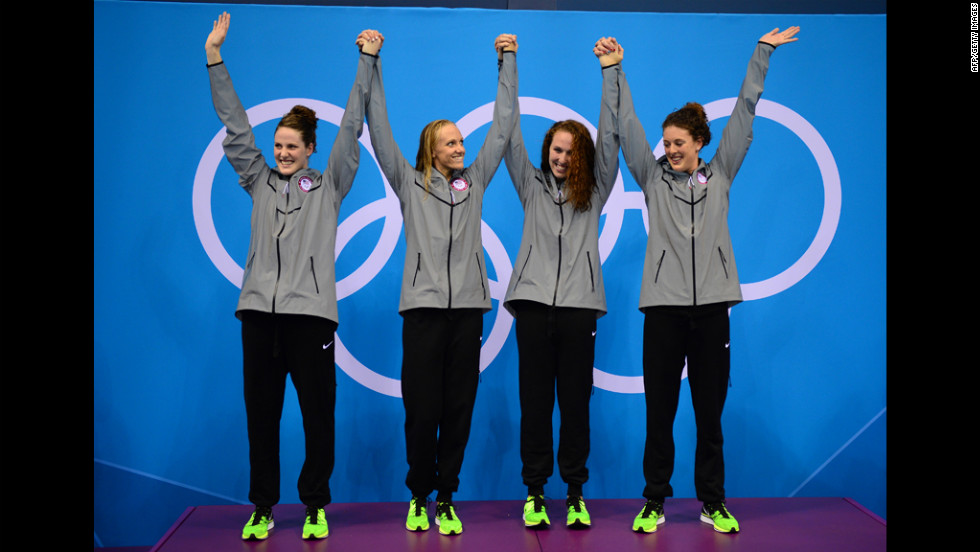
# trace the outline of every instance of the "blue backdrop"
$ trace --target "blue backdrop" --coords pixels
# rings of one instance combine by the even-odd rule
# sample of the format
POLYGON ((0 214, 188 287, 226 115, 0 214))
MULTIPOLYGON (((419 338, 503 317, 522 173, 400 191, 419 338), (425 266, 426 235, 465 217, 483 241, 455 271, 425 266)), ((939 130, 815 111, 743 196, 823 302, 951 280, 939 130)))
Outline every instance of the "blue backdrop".
MULTIPOLYGON (((233 316, 248 242, 250 201, 220 150, 222 127, 211 105, 203 46, 213 20, 226 8, 232 15, 231 31, 222 52, 262 147, 271 148, 274 122, 296 102, 313 106, 321 118, 319 144, 330 145, 356 70, 355 35, 364 28, 380 29, 386 38, 382 52, 392 129, 406 157, 414 159, 419 131, 432 118, 454 119, 467 139, 470 163, 487 129, 496 88, 495 36, 504 31, 518 35, 522 126, 533 158, 552 119, 575 118, 597 125, 601 77, 591 46, 599 36, 616 36, 625 47, 624 67, 652 145, 665 114, 692 99, 708 106, 717 133, 724 126, 757 38, 774 27, 801 26, 800 41, 779 48, 772 57, 752 147, 733 188, 730 220, 746 301, 732 309, 732 384, 724 415, 728 496, 849 496, 885 518, 886 353, 885 15, 726 15, 189 4, 94 1, 94 517, 96 546, 154 544, 188 505, 247 503, 248 464, 241 376, 240 324, 233 316)), ((398 394, 401 317, 396 313, 404 249, 399 210, 375 163, 365 131, 360 170, 341 211, 337 267, 340 320, 338 339, 337 465, 331 485, 335 502, 406 501, 402 402, 398 394)), ((647 225, 641 193, 621 161, 621 179, 605 210, 600 244, 610 312, 598 324, 589 498, 641 498, 644 405, 640 377, 642 315, 637 308, 647 225)), ((499 307, 519 245, 522 211, 503 164, 486 195, 484 236, 495 308, 485 318, 482 377, 457 500, 523 499, 518 450, 517 358, 511 318, 499 307)), ((282 502, 298 503, 295 482, 304 454, 299 408, 290 386, 282 421, 282 502)), ((694 423, 685 381, 676 423, 677 459, 673 483, 677 497, 693 497, 694 423)), ((560 497, 565 489, 556 474, 545 492, 560 497)), ((322 169, 329 146, 310 163, 322 169)))

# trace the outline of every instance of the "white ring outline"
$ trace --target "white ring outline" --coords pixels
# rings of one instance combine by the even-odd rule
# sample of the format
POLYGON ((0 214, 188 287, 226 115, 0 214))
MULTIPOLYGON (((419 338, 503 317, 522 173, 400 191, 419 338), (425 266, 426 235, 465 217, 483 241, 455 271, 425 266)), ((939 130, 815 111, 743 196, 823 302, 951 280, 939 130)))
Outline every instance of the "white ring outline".
MULTIPOLYGON (((760 299, 774 295, 795 285, 817 265, 828 249, 835 234, 840 215, 842 199, 839 171, 832 153, 820 134, 807 120, 787 107, 761 98, 756 107, 756 115, 772 120, 786 127, 799 137, 815 157, 824 185, 824 205, 820 224, 813 242, 799 259, 781 273, 760 282, 740 284, 744 301, 760 299)), ((606 390, 622 393, 643 393, 643 375, 637 376, 614 376, 603 382, 606 390)), ((704 105, 709 121, 730 116, 738 98, 732 97, 714 101, 704 105)), ((645 201, 643 207, 643 223, 649 235, 649 222, 645 201)), ((662 141, 653 150, 654 157, 658 158, 664 154, 662 141)), ((682 374, 682 380, 686 375, 686 364, 682 374)))
MULTIPOLYGON (((796 284, 814 268, 826 252, 836 232, 841 206, 841 193, 839 173, 831 151, 819 133, 810 123, 793 111, 775 102, 760 99, 755 114, 782 124, 802 139, 816 159, 824 183, 825 197, 823 213, 816 237, 801 258, 783 272, 763 281, 741 285, 744 300, 754 300, 774 295, 796 284)), ((400 232, 401 215, 396 198, 382 173, 385 184, 385 197, 362 207, 339 225, 335 255, 338 256, 351 237, 375 219, 367 215, 380 209, 387 212, 382 236, 369 257, 358 269, 336 284, 338 301, 356 291, 352 282, 369 282, 389 260, 400 232), (386 240, 391 247, 380 248, 386 240), (377 261, 384 253, 386 262, 377 261)), ((211 184, 224 152, 220 146, 226 132, 223 127, 212 140, 201 159, 195 178, 193 196, 194 218, 199 237, 213 263, 229 281, 240 287, 242 270, 222 246, 215 230, 210 209, 211 184)), ((600 236, 600 262, 605 260, 617 240, 627 205, 640 199, 642 192, 625 192, 620 172, 603 212, 607 217, 600 236), (605 229, 615 227, 615 238, 605 238, 605 229), (614 215, 611 206, 617 206, 618 213, 614 215)), ((337 335, 337 365, 359 383, 382 394, 400 398, 400 380, 377 374, 356 360, 343 345, 337 335)), ((339 125, 344 110, 328 103, 307 99, 279 99, 256 106, 246 112, 254 126, 270 120, 297 103, 304 103, 327 116, 323 119, 339 125)), ((597 130, 584 117, 560 104, 540 98, 521 97, 523 114, 543 116, 553 120, 574 119, 586 124, 595 139, 597 130)), ((481 372, 486 369, 502 348, 512 323, 512 317, 498 304, 498 313, 489 337, 481 349, 481 372)), ((485 222, 481 221, 487 251, 493 256, 501 253, 508 263, 497 270, 498 280, 490 282, 491 297, 502 300, 512 268, 508 255, 497 237, 485 222)), ((594 384, 605 390, 622 393, 643 393, 642 376, 619 376, 594 368, 594 384)), ((464 137, 492 118, 493 102, 475 109, 458 121, 457 126, 464 137)), ((729 116, 738 98, 726 98, 704 105, 709 120, 729 116)), ((360 140, 377 163, 368 133, 363 131, 360 140)), ((649 233, 645 202, 639 201, 644 225, 649 233)), ((653 149, 655 158, 662 154, 662 143, 653 149)))

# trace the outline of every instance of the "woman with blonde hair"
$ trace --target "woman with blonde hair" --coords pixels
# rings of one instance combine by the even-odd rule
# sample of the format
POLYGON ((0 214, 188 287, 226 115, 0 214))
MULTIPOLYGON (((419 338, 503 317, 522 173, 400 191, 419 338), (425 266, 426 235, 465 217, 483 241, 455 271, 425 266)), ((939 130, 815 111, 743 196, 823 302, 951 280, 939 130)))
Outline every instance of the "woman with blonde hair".
MULTIPOLYGON (((596 145, 586 127, 579 121, 567 120, 554 123, 544 136, 539 167, 531 163, 523 141, 519 117, 515 122, 505 162, 524 211, 522 241, 503 305, 514 315, 519 358, 519 393, 521 410, 520 453, 522 461, 522 479, 528 490, 522 518, 526 527, 542 528, 550 525, 544 501, 544 486, 554 467, 552 423, 556 394, 561 418, 557 459, 560 476, 567 486, 566 526, 586 528, 592 523, 584 501, 582 488, 588 478, 587 460, 590 452, 589 401, 592 389, 597 319, 607 313, 598 242, 600 214, 617 178, 619 145, 609 102, 615 99, 615 73, 604 68, 602 99, 596 145)), ((616 63, 607 55, 595 51, 602 67, 616 63)))
MULTIPOLYGON (((503 34, 494 41, 498 59, 498 86, 491 127, 474 162, 465 167, 463 137, 454 123, 441 119, 428 123, 422 131, 414 168, 402 155, 392 136, 387 114, 380 59, 375 64, 367 117, 372 142, 380 167, 401 203, 406 239, 406 254, 399 307, 403 320, 401 389, 406 414, 405 428, 408 471, 405 482, 412 494, 405 528, 422 532, 430 527, 426 507, 429 493, 437 491, 435 520, 441 534, 451 535, 463 532, 451 498, 457 490, 465 446, 468 440, 479 376, 483 315, 492 308, 482 244, 481 223, 483 195, 503 156, 515 116, 516 90, 516 36, 503 34)), ((382 43, 384 37, 375 32, 364 39, 382 43)))

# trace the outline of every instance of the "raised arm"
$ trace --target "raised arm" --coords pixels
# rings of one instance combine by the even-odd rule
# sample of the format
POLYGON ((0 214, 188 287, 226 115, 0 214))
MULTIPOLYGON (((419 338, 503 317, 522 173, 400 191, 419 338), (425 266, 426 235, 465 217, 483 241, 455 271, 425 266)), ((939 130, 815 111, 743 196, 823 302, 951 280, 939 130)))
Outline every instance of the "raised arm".
POLYGON ((623 52, 615 38, 602 37, 598 40, 593 50, 600 63, 603 79, 599 122, 596 140, 595 175, 602 202, 606 200, 611 192, 618 172, 619 148, 619 136, 613 119, 619 110, 616 72, 614 67, 621 62, 623 52))
POLYGON ((208 65, 214 65, 222 62, 220 49, 226 38, 228 30, 230 26, 230 14, 223 12, 218 19, 214 21, 212 30, 206 40, 205 48, 207 61, 208 65))
MULTIPOLYGON (((519 100, 514 106, 515 115, 509 142, 505 150, 504 159, 511 180, 523 205, 525 197, 526 184, 528 175, 533 173, 534 167, 530 161, 523 139, 520 118, 519 100)), ((506 41, 502 41, 502 37, 512 35, 500 35, 495 43, 498 53, 498 61, 502 61, 503 48, 509 45, 506 41)), ((517 82, 515 83, 515 96, 519 98, 517 82)))
POLYGON ((244 108, 233 87, 230 76, 221 56, 220 49, 226 38, 230 25, 230 15, 224 11, 214 23, 205 45, 212 98, 216 113, 226 129, 226 136, 222 144, 226 156, 240 178, 240 185, 251 193, 251 186, 257 176, 264 170, 268 170, 268 166, 260 150, 256 145, 253 131, 244 108))
POLYGON ((365 114, 370 91, 370 85, 373 74, 373 66, 383 38, 379 32, 371 30, 364 30, 355 42, 360 51, 356 76, 340 123, 338 132, 329 156, 326 172, 331 177, 331 181, 339 192, 339 197, 343 197, 349 192, 359 165, 360 148, 358 140, 362 133, 365 114))
POLYGON ((616 96, 610 99, 610 106, 613 110, 610 114, 613 126, 618 135, 626 164, 638 185, 644 190, 656 165, 656 159, 645 135, 645 131, 635 112, 631 92, 621 66, 624 55, 624 48, 617 41, 615 51, 600 55, 597 47, 596 53, 602 64, 603 55, 608 56, 606 60, 617 62, 603 71, 614 71, 616 75, 616 86, 609 91, 616 96))
POLYGON ((492 123, 475 161, 467 170, 474 175, 473 182, 481 183, 486 186, 496 171, 508 145, 517 112, 515 108, 517 101, 517 81, 516 54, 518 47, 516 35, 502 34, 495 39, 494 47, 498 58, 498 88, 494 106, 492 123))
MULTIPOLYGON (((402 184, 414 178, 414 167, 405 159, 393 137, 388 116, 382 74, 382 64, 379 56, 374 63, 371 80, 367 111, 368 127, 373 149, 378 162, 389 184, 396 194, 400 193, 402 184)), ((371 41, 369 36, 359 36, 358 41, 362 47, 362 53, 367 54, 373 50, 377 56, 381 45, 377 40, 371 41)))
POLYGON ((768 69, 770 56, 777 46, 798 40, 795 36, 799 32, 799 27, 790 27, 781 32, 776 28, 762 36, 757 43, 749 64, 731 116, 725 127, 712 164, 727 175, 729 179, 733 179, 745 158, 753 137, 752 127, 755 116, 756 107, 764 89, 764 81, 768 69))

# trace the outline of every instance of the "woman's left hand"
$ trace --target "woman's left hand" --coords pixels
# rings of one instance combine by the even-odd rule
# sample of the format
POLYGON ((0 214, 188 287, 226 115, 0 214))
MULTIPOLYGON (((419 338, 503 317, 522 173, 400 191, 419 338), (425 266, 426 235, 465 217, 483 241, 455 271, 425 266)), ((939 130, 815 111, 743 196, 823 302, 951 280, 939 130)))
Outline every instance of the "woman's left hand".
POLYGON ((789 42, 797 41, 798 39, 793 37, 799 32, 800 28, 799 26, 792 26, 781 32, 780 32, 778 27, 769 32, 761 37, 759 41, 764 42, 776 47, 789 42))

